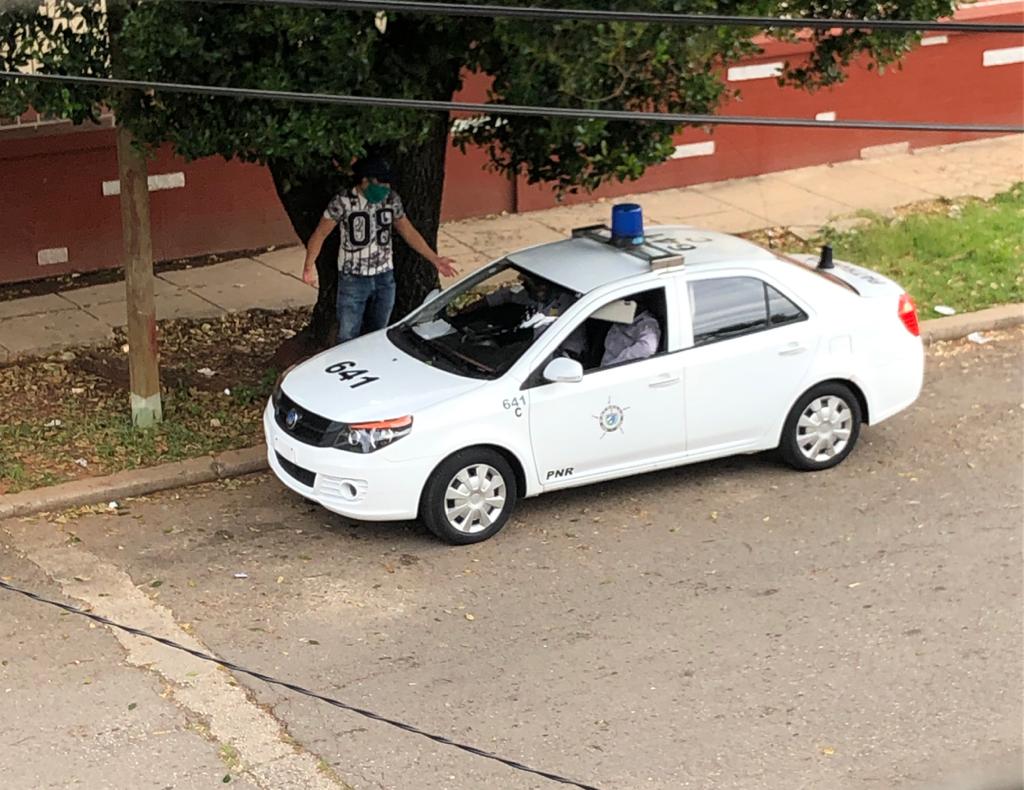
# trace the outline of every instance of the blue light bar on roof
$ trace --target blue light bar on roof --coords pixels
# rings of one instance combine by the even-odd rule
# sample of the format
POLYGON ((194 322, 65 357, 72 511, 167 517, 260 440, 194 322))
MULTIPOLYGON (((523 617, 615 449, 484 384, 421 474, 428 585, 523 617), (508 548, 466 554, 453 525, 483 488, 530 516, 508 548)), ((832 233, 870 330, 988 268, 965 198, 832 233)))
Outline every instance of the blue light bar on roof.
POLYGON ((644 243, 644 231, 642 207, 637 204, 628 203, 613 205, 612 210, 612 219, 611 230, 613 243, 639 245, 644 243))
POLYGON ((645 261, 653 270, 684 265, 684 258, 680 251, 667 249, 647 241, 644 234, 642 210, 640 206, 635 204, 617 204, 613 208, 611 229, 605 225, 596 225, 574 228, 571 235, 575 239, 586 239, 616 248, 620 251, 645 261))

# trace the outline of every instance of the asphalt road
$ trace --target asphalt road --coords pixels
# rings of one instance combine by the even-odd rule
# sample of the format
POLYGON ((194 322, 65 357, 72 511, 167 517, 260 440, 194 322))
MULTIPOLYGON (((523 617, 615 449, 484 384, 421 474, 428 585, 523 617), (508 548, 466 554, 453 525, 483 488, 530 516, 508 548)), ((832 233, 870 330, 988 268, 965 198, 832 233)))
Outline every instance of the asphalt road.
MULTIPOLYGON (((134 501, 114 515, 86 514, 55 524, 52 517, 0 524, 0 576, 49 595, 183 634, 226 658, 452 738, 604 788, 966 788, 1003 766, 1020 766, 1022 714, 1022 344, 1019 329, 988 345, 940 344, 929 357, 926 390, 914 408, 862 433, 860 446, 841 468, 822 474, 795 474, 768 454, 694 466, 528 500, 504 532, 486 544, 458 549, 438 544, 416 525, 356 525, 305 504, 266 475, 134 501)), ((161 646, 148 653, 84 622, 0 591, 0 696, 17 715, 0 717, 0 769, 20 787, 221 787, 225 773, 244 786, 311 786, 304 773, 313 763, 322 785, 364 788, 542 788, 556 785, 259 682, 218 672, 204 687, 161 646), (83 684, 78 660, 110 686, 107 694, 83 684), (106 775, 92 747, 105 742, 106 775)))

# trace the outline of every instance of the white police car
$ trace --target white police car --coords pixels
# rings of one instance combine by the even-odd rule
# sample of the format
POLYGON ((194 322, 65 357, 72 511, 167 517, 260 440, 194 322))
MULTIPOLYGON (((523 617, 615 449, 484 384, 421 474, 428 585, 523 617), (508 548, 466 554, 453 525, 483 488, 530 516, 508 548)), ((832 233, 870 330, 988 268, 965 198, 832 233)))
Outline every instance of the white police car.
POLYGON ((503 527, 520 497, 728 455, 778 448, 786 461, 801 470, 822 470, 838 464, 853 450, 862 423, 876 424, 915 402, 923 382, 923 352, 914 304, 897 284, 871 271, 823 256, 782 256, 735 237, 688 227, 660 227, 643 234, 638 206, 614 206, 613 228, 583 227, 572 238, 511 253, 431 298, 418 310, 391 327, 332 348, 292 368, 281 379, 263 415, 270 466, 286 486, 331 510, 362 521, 421 518, 436 535, 455 544, 489 539, 503 527))

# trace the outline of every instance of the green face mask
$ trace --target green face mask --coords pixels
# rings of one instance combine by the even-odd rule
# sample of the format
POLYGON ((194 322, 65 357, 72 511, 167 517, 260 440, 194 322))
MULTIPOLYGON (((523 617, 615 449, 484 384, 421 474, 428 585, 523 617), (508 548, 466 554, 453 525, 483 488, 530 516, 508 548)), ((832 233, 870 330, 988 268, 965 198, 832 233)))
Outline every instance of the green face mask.
POLYGON ((380 203, 386 199, 391 191, 390 186, 383 184, 370 183, 364 190, 364 195, 367 201, 372 204, 380 203))

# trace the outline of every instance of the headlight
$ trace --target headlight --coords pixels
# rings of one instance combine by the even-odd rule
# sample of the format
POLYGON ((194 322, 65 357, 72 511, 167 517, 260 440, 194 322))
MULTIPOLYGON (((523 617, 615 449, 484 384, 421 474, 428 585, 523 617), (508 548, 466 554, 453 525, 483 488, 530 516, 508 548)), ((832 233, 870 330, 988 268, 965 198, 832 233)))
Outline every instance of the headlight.
POLYGON ((334 447, 347 451, 362 453, 370 453, 389 445, 407 435, 411 432, 413 420, 412 415, 399 418, 381 421, 355 424, 342 427, 338 432, 334 447))

